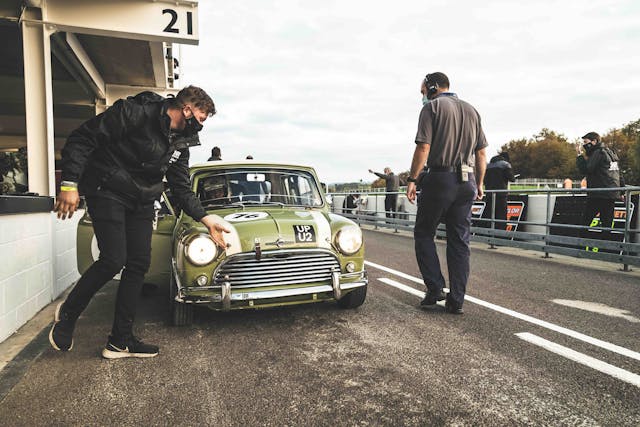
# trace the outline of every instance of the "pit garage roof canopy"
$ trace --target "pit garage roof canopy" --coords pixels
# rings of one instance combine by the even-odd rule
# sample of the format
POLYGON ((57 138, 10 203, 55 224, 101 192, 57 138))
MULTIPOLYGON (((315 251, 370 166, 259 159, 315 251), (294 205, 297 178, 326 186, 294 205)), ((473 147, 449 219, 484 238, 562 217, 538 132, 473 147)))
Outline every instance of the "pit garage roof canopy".
POLYGON ((174 81, 178 76, 175 44, 198 44, 198 2, 183 0, 174 1, 152 0, 34 0, 28 1, 0 0, 0 149, 5 151, 27 146, 29 159, 29 190, 52 195, 53 157, 58 154, 69 133, 84 121, 102 111, 118 99, 145 90, 151 90, 163 94, 174 93, 174 81), (47 177, 32 177, 32 166, 43 166, 43 161, 47 167, 47 177))

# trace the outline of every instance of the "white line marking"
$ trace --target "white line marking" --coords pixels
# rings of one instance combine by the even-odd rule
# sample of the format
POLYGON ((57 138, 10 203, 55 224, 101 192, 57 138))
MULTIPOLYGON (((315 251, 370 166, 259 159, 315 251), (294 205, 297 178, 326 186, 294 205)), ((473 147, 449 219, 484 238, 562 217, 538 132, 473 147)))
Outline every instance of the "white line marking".
MULTIPOLYGON (((403 284, 394 280, 387 278, 380 278, 376 279, 384 283, 397 288, 401 290, 419 297, 421 299, 425 297, 426 293, 424 292, 403 284)), ((444 307, 445 305, 445 301, 438 301, 437 304, 444 307)))
POLYGON ((613 307, 600 303, 576 300, 553 299, 551 301, 557 304, 573 308, 581 309, 582 310, 614 317, 621 318, 633 323, 640 323, 640 319, 631 315, 629 311, 613 307))
POLYGON ((531 333, 524 332, 514 334, 527 342, 537 345, 549 351, 606 374, 618 379, 636 386, 640 388, 640 375, 635 374, 584 354, 542 338, 531 333))
MULTIPOLYGON (((468 295, 465 295, 465 301, 477 304, 490 309, 519 319, 536 325, 571 337, 593 345, 622 355, 636 360, 640 360, 640 353, 628 349, 608 342, 597 339, 570 329, 523 314, 485 301, 468 295)), ((424 286, 423 280, 384 266, 367 261, 365 261, 365 265, 384 271, 423 285, 424 286)))
POLYGON ((384 283, 397 288, 401 290, 416 296, 420 298, 424 298, 425 292, 421 291, 388 278, 379 278, 378 280, 384 283))

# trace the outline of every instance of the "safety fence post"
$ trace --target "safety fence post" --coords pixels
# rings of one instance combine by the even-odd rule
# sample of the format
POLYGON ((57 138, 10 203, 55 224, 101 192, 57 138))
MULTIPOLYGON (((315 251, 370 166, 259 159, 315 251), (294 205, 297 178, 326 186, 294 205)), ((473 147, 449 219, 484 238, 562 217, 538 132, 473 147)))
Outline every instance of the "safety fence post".
POLYGON ((548 240, 550 233, 550 220, 549 216, 550 202, 550 197, 551 193, 552 192, 548 191, 546 192, 547 198, 546 202, 545 223, 545 235, 544 246, 545 244, 544 258, 550 258, 549 253, 546 249, 546 248, 548 244, 548 240))
POLYGON ((491 195, 492 199, 491 220, 491 231, 492 229, 491 235, 492 235, 490 243, 490 249, 496 249, 494 242, 496 238, 495 233, 495 219, 496 197, 496 193, 492 191, 491 195))
MULTIPOLYGON (((623 240, 624 243, 630 243, 630 235, 629 231, 631 218, 630 217, 630 191, 625 189, 625 228, 623 240)), ((623 263, 623 271, 628 272, 631 270, 629 264, 623 263)), ((629 255, 629 251, 622 250, 622 255, 629 255)), ((615 218, 614 221, 615 224, 615 218)))

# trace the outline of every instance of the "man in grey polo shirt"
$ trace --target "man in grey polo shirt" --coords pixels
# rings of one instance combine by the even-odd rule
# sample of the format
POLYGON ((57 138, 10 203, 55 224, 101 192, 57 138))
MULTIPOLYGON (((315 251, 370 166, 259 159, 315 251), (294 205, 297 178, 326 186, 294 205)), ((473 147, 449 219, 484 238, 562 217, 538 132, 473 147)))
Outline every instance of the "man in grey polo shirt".
POLYGON ((482 129, 479 115, 473 106, 459 99, 456 94, 449 92, 449 80, 445 74, 437 72, 426 76, 422 83, 423 107, 420 114, 411 169, 408 181, 407 198, 412 204, 416 198, 416 179, 427 163, 417 185, 422 188, 418 199, 418 209, 414 231, 416 258, 427 289, 426 297, 421 301, 420 306, 434 305, 437 301, 445 299, 443 291, 445 283, 441 270, 434 240, 437 227, 441 221, 446 224, 447 238, 447 257, 450 291, 446 298, 446 312, 461 314, 469 273, 471 209, 474 200, 483 198, 483 183, 486 166, 485 148, 488 144, 482 129))

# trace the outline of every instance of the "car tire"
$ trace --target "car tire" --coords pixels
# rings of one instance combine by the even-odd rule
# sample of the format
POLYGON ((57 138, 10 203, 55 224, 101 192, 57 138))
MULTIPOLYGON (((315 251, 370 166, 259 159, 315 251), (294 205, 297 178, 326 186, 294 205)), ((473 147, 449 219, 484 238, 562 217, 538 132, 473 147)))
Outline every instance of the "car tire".
POLYGON ((173 272, 171 272, 170 283, 169 285, 170 289, 170 321, 173 326, 188 326, 193 323, 194 311, 193 305, 179 302, 175 300, 177 293, 177 289, 174 277, 173 276, 173 272))
POLYGON ((356 308, 360 306, 365 302, 367 291, 367 285, 359 287, 351 291, 342 297, 337 303, 339 307, 347 309, 352 309, 356 308))

